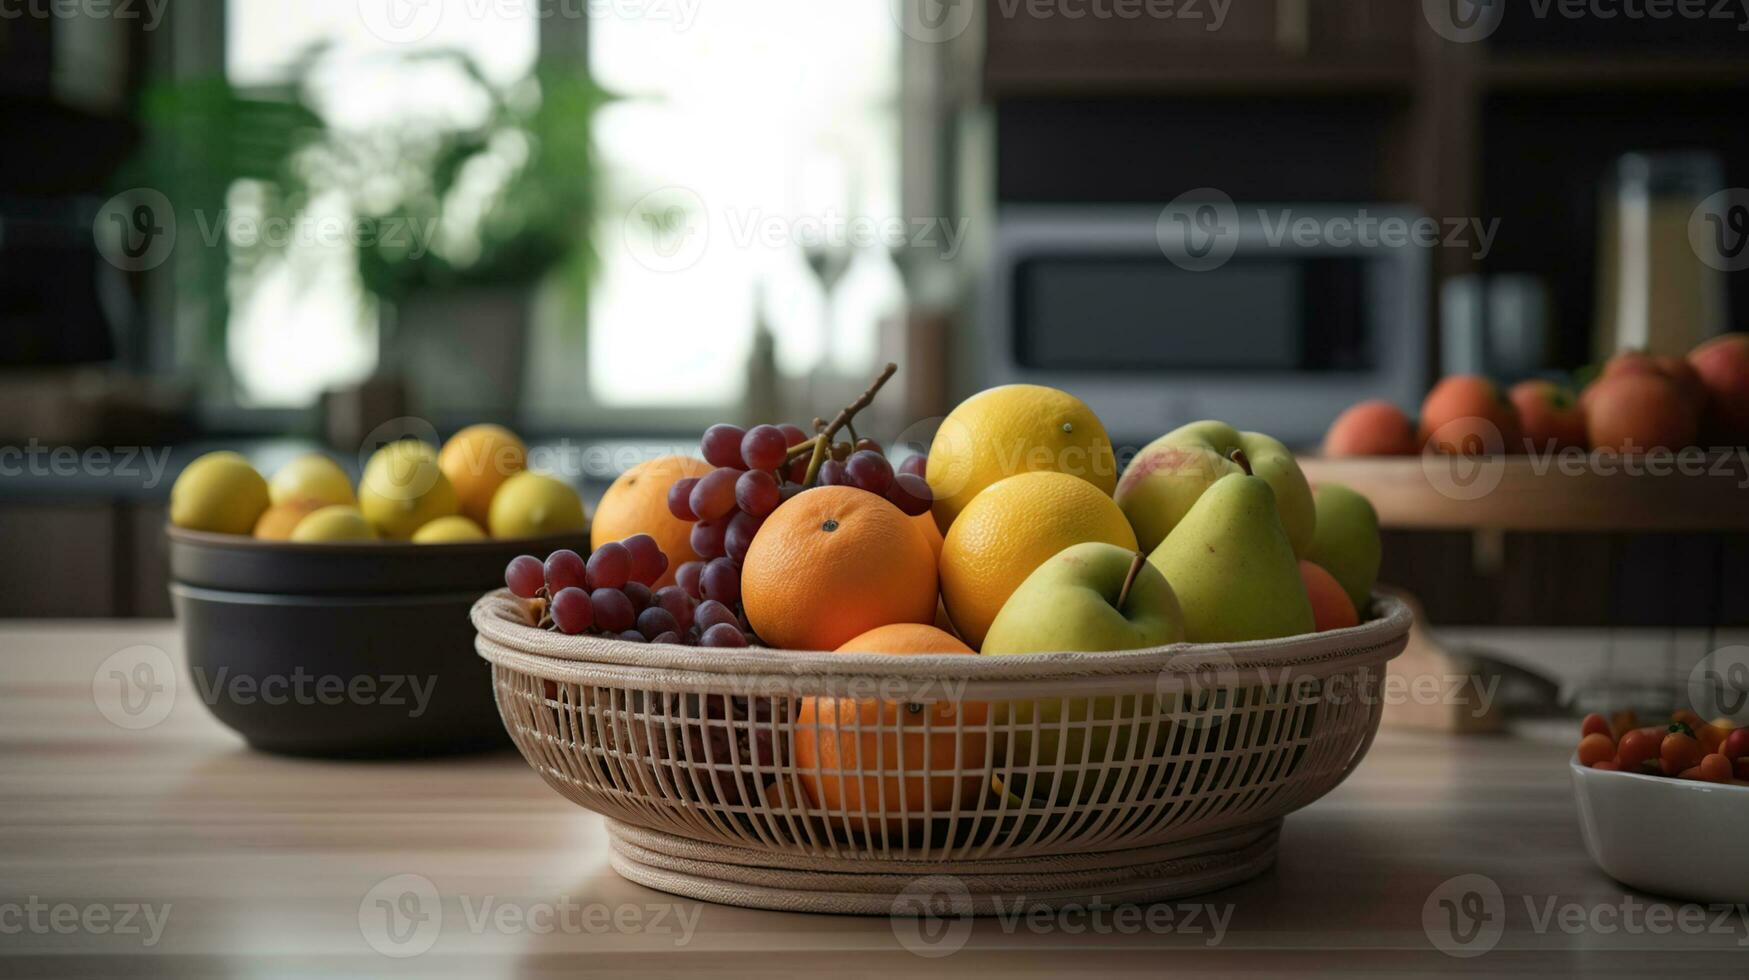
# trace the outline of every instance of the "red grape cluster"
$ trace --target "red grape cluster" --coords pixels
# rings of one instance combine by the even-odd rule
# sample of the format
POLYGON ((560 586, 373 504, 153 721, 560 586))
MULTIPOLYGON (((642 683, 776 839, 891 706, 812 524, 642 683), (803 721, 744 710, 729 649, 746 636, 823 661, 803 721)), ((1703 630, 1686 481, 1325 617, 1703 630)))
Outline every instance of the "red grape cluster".
POLYGON ((532 555, 517 556, 506 568, 505 583, 513 594, 525 599, 545 598, 552 627, 571 636, 586 633, 616 637, 625 641, 742 648, 749 643, 738 613, 721 602, 699 601, 677 586, 650 589, 667 571, 668 559, 652 536, 638 533, 620 542, 608 542, 592 552, 587 560, 571 549, 560 549, 550 554, 544 563, 532 555))
MULTIPOLYGON (((678 479, 669 490, 668 505, 673 516, 694 523, 689 542, 701 560, 682 564, 676 572, 677 583, 692 597, 737 608, 740 600, 740 568, 754 537, 765 519, 783 502, 804 490, 811 456, 811 440, 799 426, 761 424, 745 430, 735 425, 717 424, 705 431, 700 445, 705 460, 716 468, 702 477, 678 479)), ((925 457, 910 456, 896 472, 874 440, 860 438, 854 443, 834 444, 815 476, 818 485, 849 485, 884 497, 913 517, 929 510, 933 499, 923 474, 925 457)))

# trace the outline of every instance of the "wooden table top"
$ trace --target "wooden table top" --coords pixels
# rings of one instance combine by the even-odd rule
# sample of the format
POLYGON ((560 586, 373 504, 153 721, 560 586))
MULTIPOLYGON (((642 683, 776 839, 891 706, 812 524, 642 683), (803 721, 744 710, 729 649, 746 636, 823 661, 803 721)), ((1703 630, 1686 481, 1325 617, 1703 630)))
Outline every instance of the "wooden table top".
POLYGON ((1549 734, 1467 738, 1384 732, 1356 776, 1330 796, 1287 820, 1276 868, 1236 888, 1139 913, 978 920, 952 955, 924 959, 900 939, 916 921, 769 913, 682 900, 620 880, 608 866, 603 820, 559 798, 515 754, 410 763, 326 762, 269 757, 249 750, 192 696, 179 697, 165 720, 133 731, 109 722, 92 697, 97 667, 116 650, 149 643, 180 659, 179 635, 171 623, 15 624, 0 627, 0 951, 5 975, 100 976, 536 976, 598 971, 614 975, 883 976, 988 973, 1370 971, 1394 976, 1479 970, 1498 975, 1582 972, 1743 976, 1749 969, 1749 910, 1708 917, 1705 930, 1650 931, 1676 904, 1626 891, 1591 865, 1580 840, 1566 768, 1570 725, 1549 734), (376 949, 405 952, 367 912, 424 881, 437 891, 440 910, 427 952, 392 959, 376 949), (1441 900, 1503 920, 1497 941, 1453 923, 1441 900), (1498 886, 1498 905, 1472 904, 1467 874, 1498 886))

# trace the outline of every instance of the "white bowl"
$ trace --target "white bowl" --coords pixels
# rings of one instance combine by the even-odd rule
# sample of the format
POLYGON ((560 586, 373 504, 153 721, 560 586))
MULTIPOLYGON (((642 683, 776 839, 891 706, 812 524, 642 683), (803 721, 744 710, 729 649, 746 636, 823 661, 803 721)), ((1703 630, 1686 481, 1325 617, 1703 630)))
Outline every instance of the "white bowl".
POLYGON ((1591 858, 1610 876, 1623 884, 1669 897, 1704 902, 1749 903, 1749 846, 1744 835, 1749 831, 1749 787, 1586 768, 1573 757, 1571 765, 1582 834, 1591 858))

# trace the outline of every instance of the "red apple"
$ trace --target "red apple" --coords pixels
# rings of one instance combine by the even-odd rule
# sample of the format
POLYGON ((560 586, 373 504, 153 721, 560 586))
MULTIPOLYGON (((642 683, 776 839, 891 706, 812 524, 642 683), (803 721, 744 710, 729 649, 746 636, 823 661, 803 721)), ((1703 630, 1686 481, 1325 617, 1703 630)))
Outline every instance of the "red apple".
POLYGON ((1376 456, 1413 454, 1420 450, 1414 427, 1402 411, 1393 404, 1382 400, 1370 400, 1350 407, 1339 415, 1327 432, 1323 452, 1328 457, 1376 456))
POLYGON ((1698 375, 1706 393, 1705 434, 1709 444, 1721 446, 1749 446, 1749 334, 1734 333, 1713 338, 1694 349, 1686 359, 1698 375))
POLYGON ((1588 389, 1585 413, 1590 444, 1596 448, 1608 448, 1627 453, 1643 453, 1652 448, 1680 450, 1693 444, 1697 429, 1698 419, 1692 403, 1676 382, 1661 373, 1624 373, 1598 380, 1588 389))
POLYGON ((1585 448, 1587 443, 1586 420, 1576 398, 1570 390, 1547 380, 1527 380, 1511 388, 1509 396, 1519 415, 1526 444, 1532 452, 1541 452, 1571 447, 1585 448))
POLYGON ((1419 437, 1425 451, 1456 455, 1484 455, 1492 452, 1521 453, 1524 447, 1518 411, 1492 381, 1479 376, 1461 375, 1444 378, 1431 390, 1422 405, 1419 437))

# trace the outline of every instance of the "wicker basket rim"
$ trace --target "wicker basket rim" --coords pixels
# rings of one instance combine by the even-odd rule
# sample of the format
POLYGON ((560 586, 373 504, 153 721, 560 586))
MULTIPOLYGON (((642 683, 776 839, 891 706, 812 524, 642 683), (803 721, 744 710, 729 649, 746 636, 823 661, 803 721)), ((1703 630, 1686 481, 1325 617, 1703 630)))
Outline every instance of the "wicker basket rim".
POLYGON ((987 681, 1027 680, 1080 677, 1318 666, 1331 668, 1390 659, 1402 650, 1414 617, 1408 605, 1395 596, 1374 593, 1374 609, 1380 614, 1355 627, 1277 639, 1215 644, 1181 643, 1138 650, 1103 652, 1069 652, 983 656, 956 654, 919 654, 896 657, 887 654, 721 649, 645 644, 588 635, 566 635, 528 625, 520 601, 501 588, 480 598, 471 610, 478 654, 489 661, 545 662, 560 670, 588 665, 667 671, 696 675, 916 678, 920 676, 987 681))

